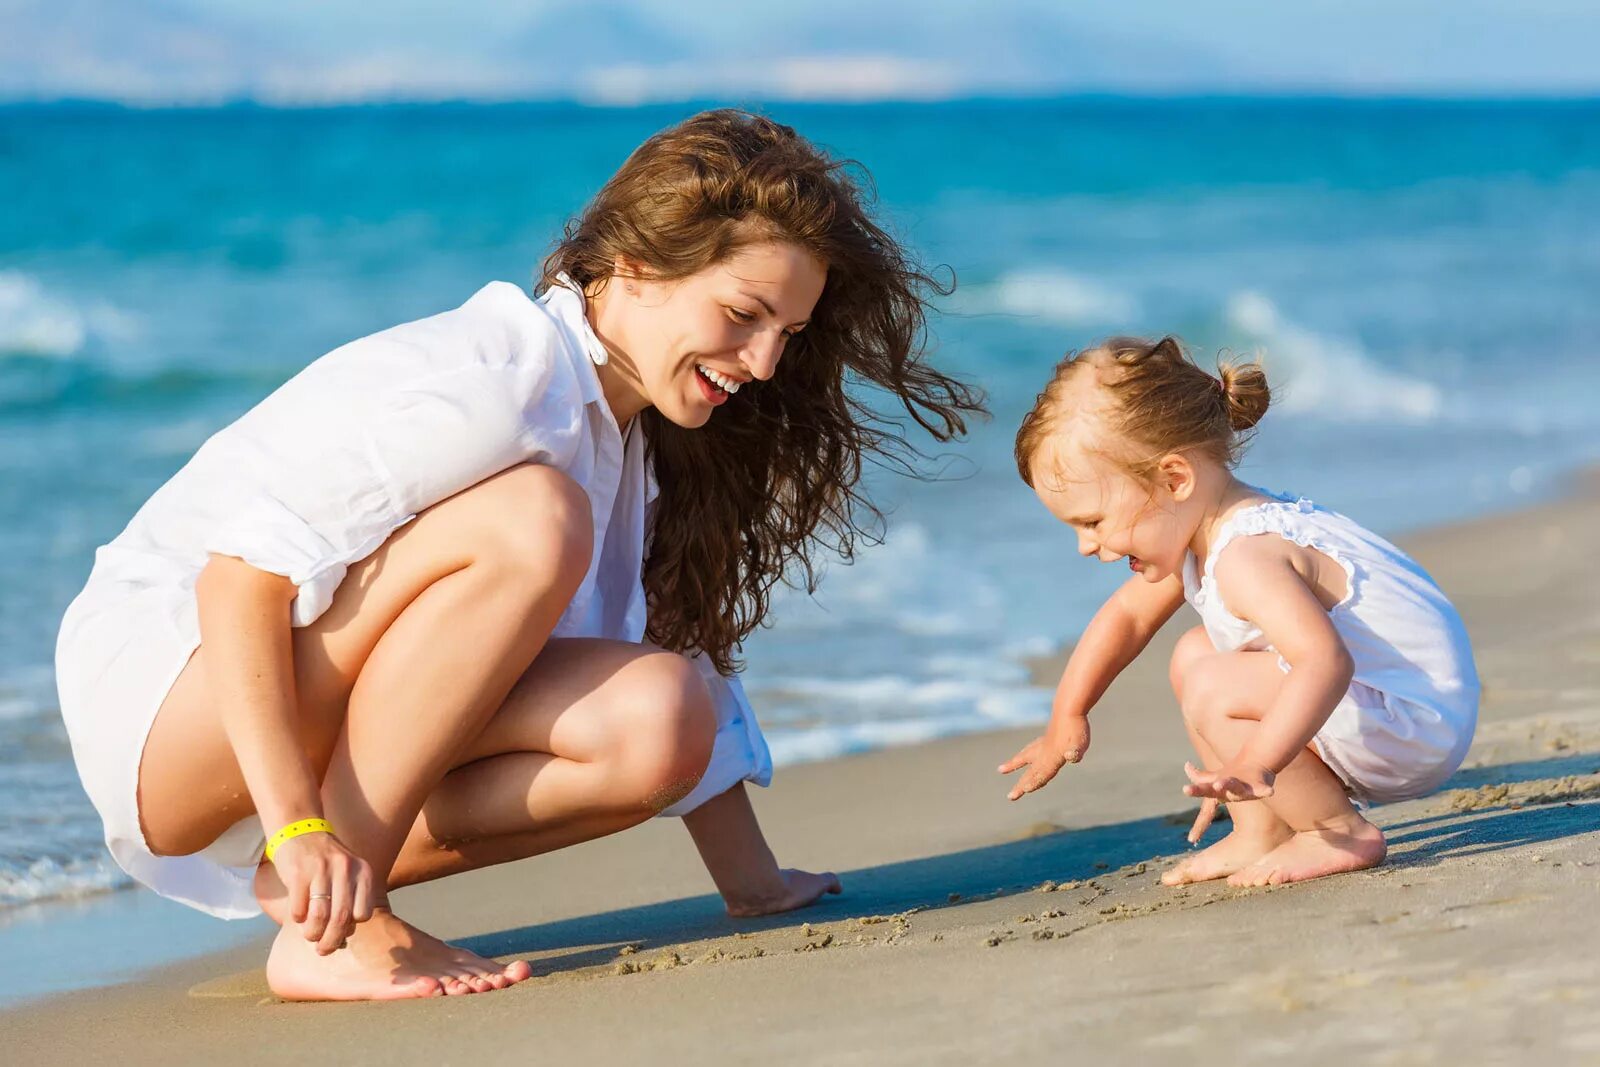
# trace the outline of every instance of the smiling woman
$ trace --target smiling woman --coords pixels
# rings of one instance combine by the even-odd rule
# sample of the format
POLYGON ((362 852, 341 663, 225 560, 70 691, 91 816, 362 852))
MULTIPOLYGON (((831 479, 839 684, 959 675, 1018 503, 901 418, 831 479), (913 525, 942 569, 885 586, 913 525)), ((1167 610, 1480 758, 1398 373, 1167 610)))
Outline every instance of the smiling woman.
POLYGON ((964 431, 963 417, 980 409, 976 394, 920 359, 925 320, 924 294, 939 287, 869 215, 846 169, 783 125, 727 110, 704 113, 645 142, 598 194, 544 265, 545 285, 570 275, 600 305, 598 331, 621 330, 648 367, 631 373, 635 395, 659 387, 654 409, 641 412, 661 489, 644 583, 651 598, 650 637, 670 648, 701 647, 724 673, 733 670, 733 648, 765 618, 770 590, 785 574, 815 588, 811 554, 820 540, 847 558, 853 550, 859 509, 871 510, 857 489, 867 453, 899 459, 906 441, 863 392, 847 392, 847 377, 886 396, 939 441, 964 431), (697 363, 738 383, 762 379, 707 423, 703 406, 677 407, 676 397, 701 387, 687 371, 697 363))
POLYGON ((772 761, 734 672, 739 644, 766 616, 772 584, 796 573, 809 582, 818 544, 849 554, 865 501, 857 486, 868 453, 902 458, 908 443, 845 379, 880 389, 940 441, 960 433, 978 395, 922 363, 923 293, 932 283, 869 218, 841 168, 787 127, 742 112, 707 112, 648 140, 601 191, 548 260, 538 298, 493 282, 459 308, 356 341, 324 356, 207 443, 99 553, 87 586, 68 610, 57 645, 57 676, 75 760, 118 864, 156 891, 225 918, 266 912, 282 926, 266 966, 271 987, 293 999, 375 999, 485 992, 528 978, 528 965, 489 960, 431 938, 387 909, 387 889, 533 855, 627 828, 661 812, 681 814, 731 914, 761 914, 805 905, 840 887, 834 876, 779 868, 741 785, 769 780, 772 761))

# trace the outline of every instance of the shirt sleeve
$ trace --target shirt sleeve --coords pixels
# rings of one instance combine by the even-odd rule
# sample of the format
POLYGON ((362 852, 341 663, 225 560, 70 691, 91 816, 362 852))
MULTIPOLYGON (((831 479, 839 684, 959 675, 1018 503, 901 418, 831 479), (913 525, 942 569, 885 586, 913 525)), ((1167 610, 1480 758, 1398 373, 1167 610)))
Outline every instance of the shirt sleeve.
POLYGON ((371 554, 398 528, 432 505, 520 462, 568 467, 581 437, 583 401, 555 328, 530 304, 522 322, 508 321, 502 309, 480 306, 482 294, 460 309, 357 341, 322 358, 209 443, 201 453, 230 480, 237 499, 228 520, 210 532, 203 545, 205 553, 233 556, 295 582, 292 624, 304 627, 327 609, 350 564, 371 554))
POLYGON ((695 788, 684 798, 661 813, 681 817, 742 781, 749 781, 764 788, 771 783, 773 767, 769 748, 739 679, 719 674, 709 659, 701 653, 691 659, 699 669, 710 691, 716 711, 717 725, 712 754, 706 770, 695 788))

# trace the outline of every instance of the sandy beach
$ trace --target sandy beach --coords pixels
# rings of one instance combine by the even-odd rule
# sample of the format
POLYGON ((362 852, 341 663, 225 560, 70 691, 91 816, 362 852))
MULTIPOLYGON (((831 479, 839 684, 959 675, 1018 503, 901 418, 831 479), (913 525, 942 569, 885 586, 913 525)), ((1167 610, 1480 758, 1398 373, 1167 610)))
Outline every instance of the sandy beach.
MULTIPOLYGON (((397 909, 429 930, 487 952, 533 960, 538 978, 503 993, 402 1004, 288 1005, 269 996, 260 968, 264 943, 171 966, 130 984, 57 996, 0 1014, 0 1057, 10 1063, 454 1063, 511 1053, 550 1062, 843 1063, 984 1063, 1043 1057, 1121 1063, 1204 1055, 1213 1062, 1386 1063, 1600 1062, 1600 984, 1594 982, 1600 869, 1600 476, 1587 475, 1562 500, 1401 539, 1460 605, 1474 637, 1486 693, 1478 738, 1464 768, 1434 797, 1374 809, 1391 842, 1391 860, 1377 870, 1273 889, 1163 888, 1157 876, 1180 853, 1193 802, 1180 795, 1187 745, 1165 681, 1166 648, 1194 620, 1185 611, 1096 710, 1091 753, 1042 792, 1010 805, 995 767, 1034 731, 982 734, 785 770, 754 799, 781 860, 841 872, 846 894, 796 914, 751 922, 726 919, 683 829, 671 819, 563 853, 397 893, 397 909)), ((1038 664, 1048 685, 1060 664, 1038 664)))

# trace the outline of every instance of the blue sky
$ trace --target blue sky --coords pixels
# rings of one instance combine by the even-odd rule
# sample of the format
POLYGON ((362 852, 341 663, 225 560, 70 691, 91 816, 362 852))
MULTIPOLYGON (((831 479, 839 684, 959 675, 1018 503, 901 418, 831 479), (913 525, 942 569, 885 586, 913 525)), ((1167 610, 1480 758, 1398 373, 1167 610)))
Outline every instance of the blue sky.
POLYGON ((1273 5, 1256 0, 1122 0, 1114 5, 1018 0, 817 0, 784 8, 726 0, 379 0, 0 0, 0 97, 81 95, 155 102, 248 96, 282 102, 396 98, 565 96, 611 102, 721 95, 848 99, 1094 91, 1181 91, 1591 95, 1600 93, 1600 6, 1589 0, 1299 0, 1273 5))

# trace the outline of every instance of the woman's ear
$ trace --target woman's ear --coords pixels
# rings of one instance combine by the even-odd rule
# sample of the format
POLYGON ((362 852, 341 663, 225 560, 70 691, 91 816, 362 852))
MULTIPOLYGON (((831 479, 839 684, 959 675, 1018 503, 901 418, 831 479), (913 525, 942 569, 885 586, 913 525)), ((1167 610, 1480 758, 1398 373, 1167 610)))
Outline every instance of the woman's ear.
POLYGON ((1158 464, 1158 478, 1174 500, 1181 503, 1192 495, 1196 486, 1195 468, 1188 458, 1181 453, 1172 453, 1163 457, 1158 464))
POLYGON ((613 280, 621 283, 626 292, 633 294, 637 292, 644 275, 642 264, 624 255, 619 254, 615 258, 613 264, 613 280))

